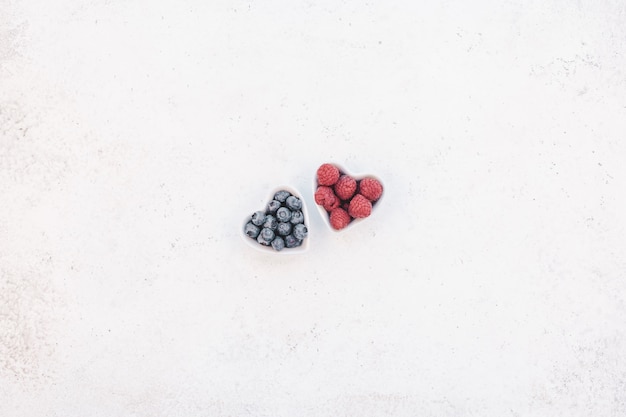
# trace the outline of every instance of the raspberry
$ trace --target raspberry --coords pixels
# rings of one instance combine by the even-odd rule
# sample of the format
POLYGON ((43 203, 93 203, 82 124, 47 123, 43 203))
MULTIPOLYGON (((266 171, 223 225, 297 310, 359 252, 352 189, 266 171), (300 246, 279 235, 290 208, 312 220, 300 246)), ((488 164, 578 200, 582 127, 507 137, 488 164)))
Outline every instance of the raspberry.
POLYGON ((372 205, 370 201, 366 198, 360 194, 356 194, 352 199, 349 206, 349 213, 351 217, 356 218, 363 218, 368 217, 371 213, 372 209, 372 205))
POLYGON ((380 198, 382 194, 383 190, 382 184, 376 179, 371 177, 367 177, 362 179, 359 184, 359 193, 372 202, 374 202, 380 198))
POLYGON ((340 204, 340 200, 336 196, 331 188, 327 186, 319 186, 315 193, 315 200, 317 204, 322 206, 326 211, 330 211, 335 208, 340 204))
POLYGON ((347 200, 351 198, 354 194, 357 187, 356 180, 348 175, 342 175, 337 182, 334 187, 335 192, 338 197, 342 200, 347 200))
POLYGON ((317 173, 317 179, 319 185, 330 186, 336 183, 339 178, 339 172, 338 168, 331 164, 325 163, 318 168, 317 173))
POLYGON ((340 208, 336 208, 331 211, 330 216, 330 223, 332 227, 336 230, 340 230, 344 228, 349 224, 351 220, 350 216, 344 209, 340 208))

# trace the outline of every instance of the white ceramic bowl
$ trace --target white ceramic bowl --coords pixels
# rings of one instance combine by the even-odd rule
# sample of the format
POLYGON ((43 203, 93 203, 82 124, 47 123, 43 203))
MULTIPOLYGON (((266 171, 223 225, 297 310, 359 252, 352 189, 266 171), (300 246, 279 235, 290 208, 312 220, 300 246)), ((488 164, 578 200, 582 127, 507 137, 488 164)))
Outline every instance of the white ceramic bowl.
POLYGON ((306 252, 309 248, 311 236, 311 231, 309 218, 305 200, 300 192, 293 187, 285 185, 272 189, 262 207, 250 210, 249 214, 244 219, 240 227, 239 234, 247 245, 256 250, 265 253, 279 255, 300 254, 306 252), (285 190, 299 198, 302 202, 302 211, 304 218, 304 223, 308 229, 308 233, 302 244, 295 248, 285 248, 280 251, 275 250, 270 246, 264 246, 257 242, 256 239, 251 238, 244 233, 244 227, 250 220, 252 214, 256 211, 265 211, 268 203, 273 200, 274 195, 280 190, 285 190))
MULTIPOLYGON (((330 223, 329 214, 323 207, 316 203, 315 204, 324 222, 331 231, 341 233, 369 219, 374 216, 378 206, 384 198, 386 191, 385 185, 381 179, 375 175, 366 173, 355 173, 346 169, 343 165, 332 162, 328 162, 338 168, 341 174, 348 174, 357 181, 366 178, 373 178, 379 181, 383 187, 383 193, 377 201, 373 203, 371 215, 366 218, 360 219, 354 219, 344 228, 340 230, 337 230, 332 227, 330 223)), ((317 175, 314 175, 313 182, 313 193, 314 195, 318 187, 317 179, 317 175)))

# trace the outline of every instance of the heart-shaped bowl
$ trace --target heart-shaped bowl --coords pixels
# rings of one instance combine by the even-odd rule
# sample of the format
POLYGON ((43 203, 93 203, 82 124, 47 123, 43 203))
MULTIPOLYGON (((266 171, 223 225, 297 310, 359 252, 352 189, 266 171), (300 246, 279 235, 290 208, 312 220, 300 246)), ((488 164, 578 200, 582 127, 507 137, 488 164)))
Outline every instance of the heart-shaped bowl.
MULTIPOLYGON (((380 182, 383 188, 383 192, 379 199, 372 203, 372 213, 366 218, 356 219, 352 219, 347 226, 340 230, 334 229, 330 223, 329 213, 320 205, 316 203, 315 204, 324 222, 331 231, 339 233, 344 231, 357 225, 373 216, 377 207, 385 197, 385 184, 378 176, 366 173, 354 173, 346 169, 343 165, 332 162, 327 162, 338 168, 340 175, 348 174, 357 181, 357 182, 364 178, 373 178, 380 182)), ((317 181, 317 175, 313 175, 313 192, 314 196, 319 185, 317 181)))
POLYGON ((311 230, 308 212, 305 201, 301 193, 294 187, 286 185, 275 188, 270 192, 265 202, 263 207, 257 210, 264 211, 269 203, 278 191, 285 190, 299 198, 302 202, 302 211, 304 219, 304 223, 308 231, 307 235, 303 240, 300 246, 293 248, 285 248, 279 251, 272 248, 272 246, 265 246, 257 242, 257 240, 246 235, 244 231, 244 227, 250 220, 252 214, 248 214, 244 219, 239 228, 239 233, 245 243, 252 248, 260 252, 277 255, 301 254, 308 251, 311 237, 311 230))

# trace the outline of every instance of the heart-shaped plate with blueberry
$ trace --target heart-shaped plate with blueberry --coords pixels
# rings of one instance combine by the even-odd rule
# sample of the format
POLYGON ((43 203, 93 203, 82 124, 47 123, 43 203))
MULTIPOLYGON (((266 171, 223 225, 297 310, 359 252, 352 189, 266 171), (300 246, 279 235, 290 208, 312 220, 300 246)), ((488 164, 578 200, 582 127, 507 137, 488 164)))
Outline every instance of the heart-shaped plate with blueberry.
POLYGON ((309 222, 308 214, 303 200, 297 190, 288 186, 281 186, 271 191, 264 208, 256 211, 246 217, 241 228, 241 234, 244 241, 253 248, 262 252, 280 254, 292 254, 301 253, 308 250, 309 240, 309 232, 308 228, 309 222))

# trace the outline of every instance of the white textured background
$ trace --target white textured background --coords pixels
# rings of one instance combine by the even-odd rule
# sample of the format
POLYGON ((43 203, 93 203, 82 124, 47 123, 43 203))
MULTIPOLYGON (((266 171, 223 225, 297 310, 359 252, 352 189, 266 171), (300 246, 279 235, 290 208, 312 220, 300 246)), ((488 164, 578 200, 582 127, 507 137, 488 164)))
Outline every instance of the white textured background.
POLYGON ((626 409, 626 5, 623 0, 587 1, 296 1, 0 0, 0 415, 4 417, 225 416, 311 417, 438 416, 625 416, 626 409), (251 250, 238 237, 242 217, 262 206, 270 188, 292 183, 306 196, 311 217, 311 250, 303 256, 269 257, 251 250), (386 198, 368 221, 339 235, 327 231, 312 203, 311 178, 319 163, 336 160, 354 170, 374 173, 385 180, 386 198))

